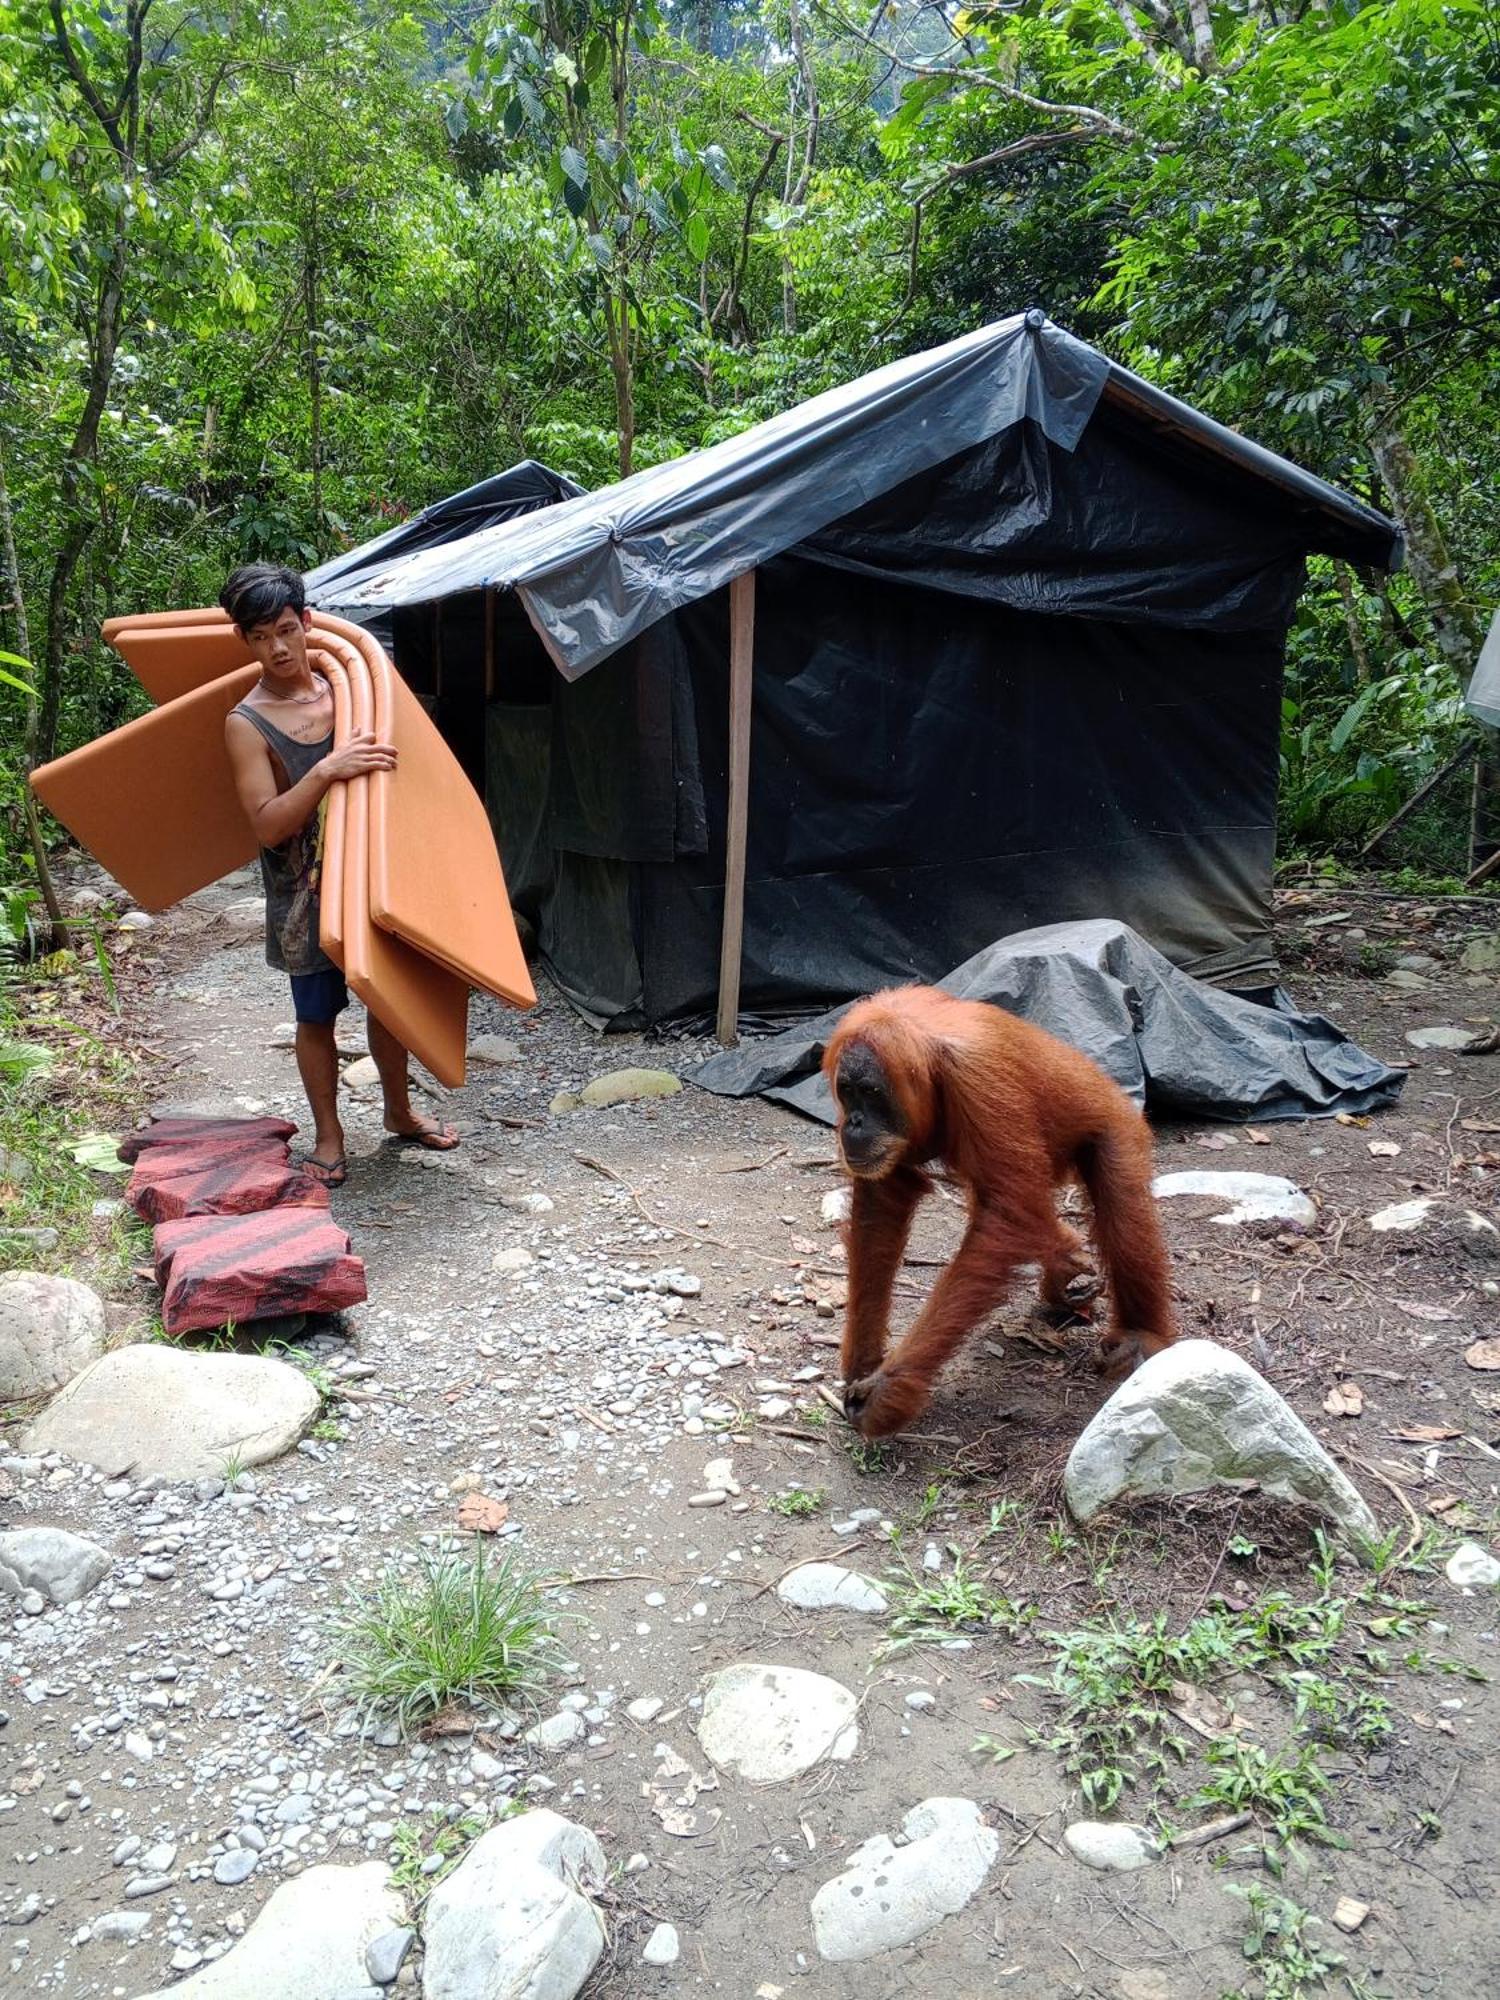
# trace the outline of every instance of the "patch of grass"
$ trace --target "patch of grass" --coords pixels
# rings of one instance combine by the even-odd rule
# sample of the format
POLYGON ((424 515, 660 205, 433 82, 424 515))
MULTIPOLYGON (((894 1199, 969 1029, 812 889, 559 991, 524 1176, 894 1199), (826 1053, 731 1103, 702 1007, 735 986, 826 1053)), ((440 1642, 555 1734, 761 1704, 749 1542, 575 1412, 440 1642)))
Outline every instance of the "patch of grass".
POLYGON ((788 1518, 804 1518, 816 1514, 827 1501, 827 1490, 792 1488, 771 1497, 767 1504, 769 1509, 788 1518))
POLYGON ((221 1468, 221 1475, 227 1490, 232 1490, 247 1468, 243 1458, 238 1450, 232 1450, 224 1459, 221 1468))
POLYGON ((485 1820, 473 1814, 451 1821, 442 1807, 430 1810, 426 1826, 416 1819, 404 1819, 397 1824, 391 1840, 391 1881, 407 1902, 411 1912, 415 1915, 432 1891, 457 1864, 475 1839, 487 1829, 485 1820))
POLYGON ((843 1448, 854 1469, 862 1475, 876 1474, 888 1470, 892 1464, 894 1448, 887 1440, 868 1441, 852 1430, 842 1438, 843 1448))
POLYGON ((830 1412, 821 1404, 799 1404, 797 1411, 798 1419, 805 1427, 817 1432, 826 1431, 830 1412))
POLYGON ((988 1523, 978 1538, 981 1543, 1000 1533, 1008 1531, 1017 1536, 1024 1532, 1028 1521, 1028 1508, 1021 1502, 1012 1497, 990 1504, 988 1523))
MULTIPOLYGON (((304 1347, 278 1340, 268 1343, 266 1353, 277 1355, 303 1373, 318 1395, 321 1403, 326 1404, 333 1399, 335 1392, 334 1380, 329 1371, 304 1347)), ((232 1341, 234 1329, 232 1325, 224 1330, 232 1341)))
POLYGON ((422 1556, 414 1574, 389 1573, 371 1589, 351 1592, 329 1628, 333 1657, 343 1669, 345 1689, 367 1722, 393 1720, 403 1735, 413 1734, 451 1703, 478 1705, 534 1701, 552 1669, 558 1643, 537 1582, 508 1557, 491 1568, 477 1537, 471 1555, 422 1556))
MULTIPOLYGON (((1230 1813, 1249 1811, 1278 1844, 1294 1851, 1302 1839, 1339 1849, 1348 1845, 1346 1838, 1328 1825, 1323 1801, 1330 1781, 1317 1764, 1315 1745, 1305 1744, 1296 1752, 1269 1753, 1255 1744, 1224 1738, 1208 1745, 1207 1761, 1214 1774, 1186 1803, 1191 1808, 1230 1813)), ((1267 1865, 1278 1869, 1274 1854, 1266 1855, 1267 1865)))
POLYGON ((887 1570, 885 1586, 891 1614, 887 1637, 877 1649, 876 1660, 883 1660, 915 1646, 986 1630, 1014 1639, 1020 1637, 1035 1619, 1035 1607, 1018 1605, 977 1576, 962 1553, 954 1548, 952 1572, 931 1574, 900 1565, 887 1570))
POLYGON ((1331 1654, 1345 1626, 1345 1602, 1324 1596, 1300 1605, 1285 1591, 1276 1591, 1241 1612, 1220 1606, 1199 1616, 1180 1634, 1171 1633, 1165 1613, 1147 1621, 1125 1618, 1046 1635, 1054 1653, 1049 1676, 1021 1675, 1021 1681, 1045 1689, 1059 1710, 1051 1733, 1039 1733, 1036 1740, 1059 1756, 1093 1810, 1109 1810, 1128 1787, 1148 1775, 1161 1782, 1170 1767, 1187 1762, 1188 1747, 1167 1707, 1175 1683, 1206 1684, 1235 1672, 1259 1671, 1271 1678, 1300 1670, 1312 1672, 1331 1654))
POLYGON ((0 1152, 18 1163, 9 1174, 0 1166, 0 1242, 6 1230, 56 1228, 60 1242, 49 1252, 12 1242, 7 1260, 51 1270, 65 1270, 82 1259, 87 1276, 97 1255, 99 1226, 89 1212, 104 1184, 71 1156, 73 1146, 92 1130, 122 1130, 135 1122, 139 1089, 134 1063, 122 1050, 59 1013, 64 988, 34 969, 28 975, 0 980, 0 1152))
POLYGON ((343 1441, 346 1435, 344 1427, 334 1419, 322 1418, 312 1425, 308 1434, 314 1440, 331 1443, 338 1443, 343 1441))
POLYGON ((1393 1712, 1388 1701, 1372 1689, 1347 1681, 1331 1681, 1316 1673, 1301 1671, 1278 1678, 1277 1684, 1294 1698, 1294 1725, 1309 1736, 1332 1744, 1347 1745, 1371 1751, 1388 1741, 1394 1729, 1393 1712))
POLYGON ((1001 1739, 986 1733, 979 1733, 971 1747, 971 1754, 987 1756, 993 1765, 998 1765, 1008 1761, 1018 1753, 1015 1747, 1004 1743, 1001 1739))
MULTIPOLYGON (((1340 1954, 1328 1951, 1309 1934, 1320 1920, 1287 1898, 1258 1884, 1231 1884, 1225 1891, 1247 1904, 1250 1922, 1241 1950, 1259 1978, 1259 2000, 1299 2000, 1325 1986, 1329 1977, 1346 1963, 1340 1954)), ((1222 2000, 1248 2000, 1241 1989, 1222 2000)))

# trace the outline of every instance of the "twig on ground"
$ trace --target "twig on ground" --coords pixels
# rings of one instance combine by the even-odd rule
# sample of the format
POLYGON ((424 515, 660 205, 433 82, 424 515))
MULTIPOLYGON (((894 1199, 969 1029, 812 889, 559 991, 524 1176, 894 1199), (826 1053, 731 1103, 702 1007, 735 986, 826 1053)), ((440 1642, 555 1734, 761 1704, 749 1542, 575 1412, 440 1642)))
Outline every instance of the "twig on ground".
POLYGON ((759 1172, 772 1165, 778 1160, 786 1156, 789 1149, 782 1145, 764 1159, 717 1169, 720 1174, 735 1175, 759 1172))
POLYGON ((1353 1452, 1336 1448, 1336 1455, 1347 1463, 1358 1467, 1383 1485, 1397 1500, 1411 1523, 1412 1532, 1398 1559, 1403 1560, 1418 1546, 1425 1532, 1425 1526, 1400 1487, 1368 1460, 1353 1452))
POLYGON ((1217 1819, 1173 1835, 1168 1843, 1172 1849, 1201 1846, 1232 1834, 1251 1824, 1253 1815, 1245 1811, 1217 1819))

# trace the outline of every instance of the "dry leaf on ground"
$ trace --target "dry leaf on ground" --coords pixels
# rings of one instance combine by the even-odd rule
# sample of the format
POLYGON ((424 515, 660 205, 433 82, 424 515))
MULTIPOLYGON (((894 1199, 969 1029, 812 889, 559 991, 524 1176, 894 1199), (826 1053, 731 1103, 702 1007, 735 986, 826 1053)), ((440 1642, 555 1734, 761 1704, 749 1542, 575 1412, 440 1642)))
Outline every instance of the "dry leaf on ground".
POLYGON ((1500 1370, 1500 1339, 1482 1339, 1473 1343, 1465 1352, 1465 1360, 1468 1366, 1474 1369, 1484 1371, 1500 1370))
POLYGON ((1457 1320, 1458 1315, 1448 1307, 1416 1301, 1396 1299, 1391 1302, 1401 1311, 1411 1317, 1430 1322, 1451 1322, 1457 1320))

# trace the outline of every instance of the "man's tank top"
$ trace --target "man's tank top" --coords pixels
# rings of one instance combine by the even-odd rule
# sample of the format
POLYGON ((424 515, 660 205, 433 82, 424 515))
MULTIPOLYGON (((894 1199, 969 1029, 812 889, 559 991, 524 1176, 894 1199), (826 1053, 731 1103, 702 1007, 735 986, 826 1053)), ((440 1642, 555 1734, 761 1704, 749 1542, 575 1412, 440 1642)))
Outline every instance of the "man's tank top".
MULTIPOLYGON (((266 955, 268 963, 294 976, 336 969, 319 946, 319 914, 324 823, 327 801, 326 792, 310 819, 279 848, 261 848, 260 857, 266 904, 266 955)), ((280 729, 254 707, 242 702, 231 712, 248 720, 264 738, 284 773, 290 790, 333 748, 332 732, 315 742, 302 743, 280 729)))

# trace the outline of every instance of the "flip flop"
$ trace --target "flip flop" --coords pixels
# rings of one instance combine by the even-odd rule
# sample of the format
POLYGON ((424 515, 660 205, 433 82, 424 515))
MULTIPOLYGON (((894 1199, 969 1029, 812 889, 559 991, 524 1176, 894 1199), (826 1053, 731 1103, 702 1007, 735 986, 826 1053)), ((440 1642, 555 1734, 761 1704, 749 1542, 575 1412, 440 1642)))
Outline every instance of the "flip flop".
POLYGON ((310 1155, 294 1157, 293 1164, 303 1172, 318 1185, 327 1189, 341 1188, 347 1180, 347 1161, 345 1156, 341 1156, 334 1162, 324 1162, 310 1155))
POLYGON ((412 1147, 439 1152, 445 1152, 457 1148, 461 1141, 454 1126, 446 1124, 413 1132, 387 1134, 384 1144, 397 1147, 412 1147))

